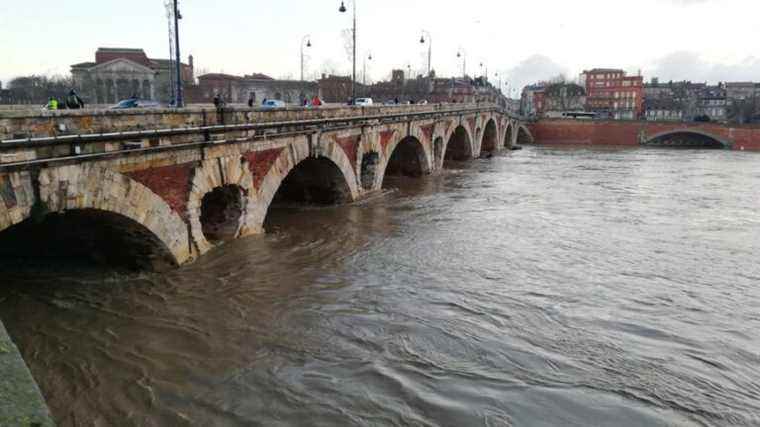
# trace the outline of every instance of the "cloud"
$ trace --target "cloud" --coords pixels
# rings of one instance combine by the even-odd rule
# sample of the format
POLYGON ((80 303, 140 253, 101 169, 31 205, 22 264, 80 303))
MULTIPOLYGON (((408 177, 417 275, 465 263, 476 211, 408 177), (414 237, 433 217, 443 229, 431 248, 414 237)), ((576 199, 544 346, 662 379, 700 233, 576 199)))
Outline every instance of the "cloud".
MULTIPOLYGON (((568 69, 565 67, 555 62, 547 56, 536 54, 527 58, 511 69, 507 73, 508 79, 512 87, 522 89, 524 86, 541 81, 548 80, 561 74, 568 75, 568 69)), ((571 80, 573 76, 568 76, 571 80)))
POLYGON ((749 57, 737 63, 730 64, 714 62, 703 59, 698 53, 689 51, 678 51, 657 59, 646 73, 648 77, 659 77, 660 81, 679 80, 689 80, 697 82, 701 82, 750 81, 756 80, 760 74, 760 58, 754 57, 749 57))

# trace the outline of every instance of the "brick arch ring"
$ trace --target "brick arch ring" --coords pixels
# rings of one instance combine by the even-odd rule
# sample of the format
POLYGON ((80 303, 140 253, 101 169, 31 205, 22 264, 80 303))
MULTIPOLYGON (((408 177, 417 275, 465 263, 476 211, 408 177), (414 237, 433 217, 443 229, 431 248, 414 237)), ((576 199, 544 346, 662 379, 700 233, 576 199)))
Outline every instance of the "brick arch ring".
POLYGON ((52 212, 61 212, 78 209, 91 209, 114 213, 129 219, 140 225, 149 231, 164 245, 167 252, 171 254, 175 263, 180 265, 192 259, 192 255, 188 243, 189 239, 187 226, 181 217, 167 202, 141 183, 123 174, 95 165, 86 164, 44 169, 40 172, 40 199, 52 212))
POLYGON ((262 232, 265 219, 270 206, 281 184, 291 171, 303 161, 311 157, 315 157, 328 159, 340 170, 349 191, 348 198, 350 202, 357 200, 360 194, 353 165, 343 149, 336 142, 325 139, 316 144, 313 151, 309 151, 309 143, 306 137, 294 137, 295 140, 284 146, 283 150, 274 162, 265 176, 255 194, 255 200, 249 211, 250 223, 254 225, 257 232, 262 232))
POLYGON ((187 207, 187 215, 189 220, 191 233, 193 241, 199 254, 204 254, 213 247, 204 234, 201 219, 201 214, 203 198, 217 188, 230 185, 238 186, 243 192, 244 207, 237 226, 236 238, 252 234, 256 234, 259 230, 253 221, 251 214, 255 200, 254 196, 253 177, 247 161, 239 156, 207 159, 203 161, 194 169, 187 207))

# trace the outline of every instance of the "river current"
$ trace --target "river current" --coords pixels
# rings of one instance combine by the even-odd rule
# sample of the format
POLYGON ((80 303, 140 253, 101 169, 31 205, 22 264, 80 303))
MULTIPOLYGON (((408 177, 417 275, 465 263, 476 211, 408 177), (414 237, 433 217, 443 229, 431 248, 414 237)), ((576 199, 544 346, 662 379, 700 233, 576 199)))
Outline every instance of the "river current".
POLYGON ((0 315, 23 354, 61 426, 246 426, 760 426, 760 154, 704 150, 528 147, 521 151, 457 165, 434 176, 392 181, 398 190, 356 205, 318 209, 283 209, 270 213, 267 235, 242 239, 215 250, 192 265, 166 273, 121 274, 72 268, 34 273, 0 272, 0 315))

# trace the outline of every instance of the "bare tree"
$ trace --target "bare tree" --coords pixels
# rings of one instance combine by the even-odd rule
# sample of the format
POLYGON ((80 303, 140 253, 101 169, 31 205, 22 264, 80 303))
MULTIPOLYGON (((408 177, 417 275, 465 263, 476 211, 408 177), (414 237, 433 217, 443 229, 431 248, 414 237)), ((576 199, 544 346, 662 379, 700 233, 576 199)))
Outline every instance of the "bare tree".
POLYGON ((67 95, 68 91, 74 87, 74 83, 72 77, 68 76, 57 76, 32 75, 30 76, 23 76, 12 79, 9 83, 10 96, 14 103, 25 104, 45 104, 50 97, 56 97, 61 99, 67 95))

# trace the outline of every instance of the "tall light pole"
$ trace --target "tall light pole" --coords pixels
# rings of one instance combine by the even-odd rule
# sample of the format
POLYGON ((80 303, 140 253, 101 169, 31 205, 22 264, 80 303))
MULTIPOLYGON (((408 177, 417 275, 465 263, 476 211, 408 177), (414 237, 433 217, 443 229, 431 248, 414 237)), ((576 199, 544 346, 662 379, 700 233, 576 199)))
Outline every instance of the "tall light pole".
MULTIPOLYGON (((351 86, 352 96, 352 101, 355 100, 356 96, 355 81, 356 83, 356 59, 357 43, 356 45, 357 35, 356 0, 352 0, 353 12, 353 31, 352 29, 353 48, 352 57, 353 61, 352 82, 351 86)), ((341 1, 341 5, 338 12, 344 13, 348 10, 347 9, 343 1, 341 1)))
POLYGON ((182 19, 178 7, 178 0, 173 0, 174 12, 175 30, 176 64, 176 107, 181 109, 184 105, 183 94, 183 85, 181 71, 181 65, 179 25, 179 20, 182 19))
POLYGON ((301 79, 300 79, 303 83, 304 79, 304 42, 307 42, 306 43, 305 47, 310 48, 312 45, 310 41, 310 35, 305 35, 302 39, 300 46, 300 63, 301 79))
POLYGON ((463 59, 463 63, 462 68, 463 79, 466 79, 466 56, 467 54, 465 50, 460 48, 460 49, 457 53, 457 58, 461 58, 463 59))
POLYGON ((426 43, 425 37, 427 34, 428 50, 428 76, 432 75, 431 74, 432 68, 432 38, 431 34, 427 31, 423 29, 422 34, 420 41, 421 45, 426 43))

